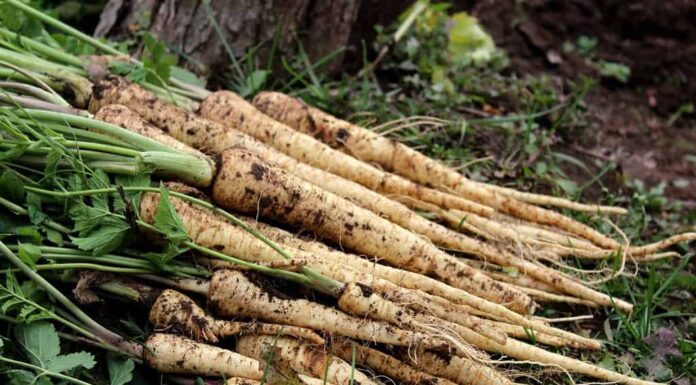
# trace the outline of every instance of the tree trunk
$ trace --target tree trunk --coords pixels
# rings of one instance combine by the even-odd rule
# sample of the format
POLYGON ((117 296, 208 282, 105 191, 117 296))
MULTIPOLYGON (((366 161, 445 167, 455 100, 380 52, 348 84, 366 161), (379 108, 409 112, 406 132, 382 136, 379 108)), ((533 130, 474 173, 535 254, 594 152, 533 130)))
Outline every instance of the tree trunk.
MULTIPOLYGON (((262 62, 268 60, 275 30, 281 28, 277 54, 292 55, 297 46, 296 41, 301 42, 310 59, 315 61, 345 46, 348 42, 352 27, 357 16, 361 0, 210 0, 210 9, 221 28, 225 39, 236 57, 244 55, 251 49, 260 45, 255 57, 262 62)), ((205 74, 214 74, 232 64, 222 41, 214 29, 202 0, 110 0, 101 15, 95 35, 118 39, 124 39, 139 31, 148 31, 165 42, 175 51, 188 58, 195 69, 205 74)), ((340 56, 333 63, 331 70, 338 70, 342 61, 340 56)))

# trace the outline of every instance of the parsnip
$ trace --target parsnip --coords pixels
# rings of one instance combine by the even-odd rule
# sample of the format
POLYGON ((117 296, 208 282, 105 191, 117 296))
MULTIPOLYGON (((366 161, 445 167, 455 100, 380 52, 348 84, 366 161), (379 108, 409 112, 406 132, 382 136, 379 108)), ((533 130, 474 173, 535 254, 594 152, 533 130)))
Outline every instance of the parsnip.
POLYGON ((254 358, 260 361, 264 359, 265 352, 273 349, 280 359, 289 364, 290 368, 298 372, 339 385, 350 385, 354 383, 362 385, 378 385, 360 371, 352 369, 350 364, 337 357, 327 354, 324 350, 315 348, 292 338, 263 335, 245 335, 238 339, 236 347, 237 352, 246 356, 254 358))
POLYGON ((262 334, 274 336, 279 335, 287 335, 303 339, 311 343, 320 345, 324 344, 324 339, 316 333, 309 329, 292 326, 251 322, 239 322, 215 319, 209 315, 190 298, 176 290, 166 289, 159 296, 150 310, 149 319, 151 324, 158 329, 185 334, 197 341, 216 343, 219 339, 235 335, 252 334, 262 334))

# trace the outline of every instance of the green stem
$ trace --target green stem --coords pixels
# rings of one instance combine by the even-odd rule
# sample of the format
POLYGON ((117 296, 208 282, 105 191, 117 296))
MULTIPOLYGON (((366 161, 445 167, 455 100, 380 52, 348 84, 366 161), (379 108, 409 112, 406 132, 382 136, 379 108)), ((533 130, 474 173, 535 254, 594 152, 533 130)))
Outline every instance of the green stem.
POLYGON ((64 82, 73 93, 75 102, 79 107, 86 106, 91 97, 92 89, 92 84, 86 79, 82 73, 76 73, 74 69, 46 61, 37 57, 27 56, 4 48, 0 48, 0 56, 2 60, 10 63, 15 66, 45 75, 59 83, 64 82))
POLYGON ((39 375, 42 376, 51 377, 74 384, 79 385, 93 385, 89 383, 76 378, 65 375, 58 373, 49 371, 42 368, 29 363, 23 362, 0 356, 0 361, 8 364, 24 368, 30 369, 41 374, 39 375))
POLYGON ((26 95, 32 96, 37 98, 43 101, 54 104, 64 107, 70 107, 70 104, 61 97, 59 96, 32 85, 23 83, 8 81, 0 81, 0 88, 8 89, 18 91, 26 95))
MULTIPOLYGON (((62 32, 72 36, 108 54, 120 56, 127 55, 127 53, 123 52, 68 25, 55 18, 48 15, 17 0, 5 0, 6 3, 16 8, 20 9, 26 13, 40 20, 46 24, 62 32)), ((208 96, 209 92, 202 88, 193 85, 187 84, 173 77, 169 77, 168 81, 173 85, 196 95, 199 99, 203 99, 208 96)), ((62 53, 58 50, 44 51, 47 56, 75 65, 80 69, 83 63, 77 64, 80 59, 68 54, 62 53)), ((131 58, 132 62, 142 66, 142 63, 136 59, 131 58)), ((42 44, 37 42, 34 49, 44 49, 38 45, 42 44)))
POLYGON ((162 176, 179 179, 184 182, 190 184, 200 187, 209 187, 212 183, 215 171, 209 162, 205 159, 189 154, 176 154, 165 152, 149 151, 147 152, 142 152, 140 156, 144 164, 154 167, 157 173, 162 176))
MULTIPOLYGON (((34 266, 35 270, 40 271, 65 270, 75 270, 84 269, 100 271, 119 274, 146 274, 155 272, 155 269, 138 268, 114 267, 90 263, 57 263, 53 264, 40 264, 34 266)), ((17 269, 5 269, 0 271, 1 273, 5 273, 8 271, 14 271, 17 269)))
POLYGON ((4 0, 5 3, 21 10, 27 14, 41 21, 45 24, 57 29, 65 33, 73 36, 103 51, 113 55, 123 55, 123 53, 112 47, 62 22, 40 11, 17 0, 4 0))
MULTIPOLYGON (((95 262, 111 264, 116 266, 146 269, 152 270, 153 266, 149 261, 141 259, 111 254, 107 254, 95 257, 89 252, 76 249, 60 247, 46 246, 38 246, 42 257, 48 259, 68 261, 74 261, 91 263, 95 262)), ((182 264, 174 264, 176 271, 183 274, 195 276, 208 276, 209 272, 206 270, 182 264)), ((9 245, 8 248, 14 252, 17 252, 18 246, 9 245)))
POLYGON ((19 95, 14 95, 3 92, 0 96, 0 100, 6 103, 15 107, 20 106, 24 108, 29 108, 46 110, 69 113, 71 111, 71 107, 64 107, 59 105, 28 97, 19 95))
POLYGON ((64 295, 35 271, 30 268, 23 262, 6 246, 4 242, 0 241, 0 252, 14 265, 18 268, 26 275, 40 286, 52 297, 72 313, 77 319, 83 323, 96 334, 106 342, 111 343, 120 343, 122 338, 104 327, 95 321, 85 313, 64 295))
POLYGON ((41 74, 31 73, 4 61, 0 60, 0 66, 5 66, 10 68, 0 68, 0 78, 7 80, 13 80, 25 82, 30 82, 42 86, 46 91, 51 90, 64 91, 62 84, 47 76, 41 74))
POLYGON ((43 313, 49 318, 62 324, 89 338, 94 339, 98 338, 95 334, 81 326, 72 320, 57 313, 58 308, 54 311, 48 309, 32 300, 19 295, 3 286, 0 290, 20 301, 32 307, 37 309, 43 313))
POLYGON ((124 298, 136 303, 146 305, 151 305, 154 300, 158 297, 161 292, 161 290, 139 283, 133 282, 129 284, 119 279, 112 279, 97 286, 100 290, 122 298, 124 298))
POLYGON ((68 140, 80 139, 92 142, 97 142, 134 150, 138 150, 133 145, 112 136, 102 134, 91 131, 57 123, 52 123, 40 122, 43 126, 61 134, 68 140))
POLYGON ((105 350, 116 353, 127 355, 129 355, 132 360, 137 363, 142 364, 142 360, 138 357, 141 357, 142 353, 138 353, 141 349, 137 346, 131 343, 128 343, 130 349, 120 349, 111 345, 103 343, 90 339, 85 338, 78 336, 65 333, 61 332, 58 332, 59 337, 63 339, 79 343, 88 345, 105 350))
MULTIPOLYGON (((75 153, 86 154, 93 154, 95 158, 100 158, 101 154, 105 155, 114 154, 129 158, 133 158, 141 155, 141 152, 136 150, 100 143, 79 141, 67 139, 68 140, 58 140, 65 148, 74 148, 75 153)), ((13 140, 6 140, 0 139, 0 146, 7 148, 10 146, 24 144, 27 142, 21 142, 13 140)), ((43 151, 47 154, 51 149, 39 148, 32 151, 43 151)), ((111 160, 128 160, 124 158, 112 158, 111 160)))
POLYGON ((87 117, 49 111, 30 109, 24 109, 19 115, 25 115, 35 119, 47 121, 82 128, 119 139, 133 146, 137 149, 148 151, 155 151, 168 152, 176 154, 182 154, 182 152, 165 145, 159 142, 125 129, 121 127, 87 117))
POLYGON ((294 272, 283 270, 270 268, 266 266, 238 259, 222 253, 201 246, 193 242, 183 242, 186 246, 203 254, 254 270, 264 274, 278 277, 304 285, 308 285, 309 283, 307 276, 294 272))
MULTIPOLYGON (((29 214, 28 210, 0 196, 0 204, 8 209, 13 212, 19 215, 28 216, 29 214)), ((70 229, 52 220, 48 219, 43 224, 48 227, 52 229, 60 232, 64 234, 68 234, 72 231, 70 229)))
MULTIPOLYGON (((136 161, 88 161, 83 164, 92 169, 101 169, 109 173, 128 175, 139 175, 146 171, 143 167, 143 163, 136 161)), ((45 166, 47 163, 47 158, 44 156, 23 156, 16 159, 17 162, 22 164, 36 166, 45 166)), ((74 165, 64 159, 58 162, 58 167, 63 167, 74 168, 74 165)))
POLYGON ((52 47, 33 39, 13 32, 5 28, 0 28, 0 35, 11 41, 17 41, 21 46, 26 47, 33 51, 42 55, 54 61, 56 61, 79 68, 82 68, 84 62, 77 57, 62 50, 52 47))

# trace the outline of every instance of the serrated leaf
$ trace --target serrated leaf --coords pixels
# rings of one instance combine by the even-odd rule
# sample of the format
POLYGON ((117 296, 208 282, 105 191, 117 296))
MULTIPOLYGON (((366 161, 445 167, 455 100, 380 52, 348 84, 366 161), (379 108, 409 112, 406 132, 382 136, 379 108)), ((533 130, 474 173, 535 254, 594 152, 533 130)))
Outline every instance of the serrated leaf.
MULTIPOLYGON (((150 187, 150 174, 141 174, 139 175, 118 175, 115 179, 115 184, 124 187, 150 187)), ((126 191, 125 194, 126 198, 132 203, 134 212, 138 215, 139 211, 140 199, 142 192, 136 191, 126 191)), ((117 196, 114 201, 114 210, 118 212, 125 212, 126 205, 123 199, 119 196, 117 196)))
POLYGON ((40 244, 42 239, 41 235, 37 229, 31 226, 23 226, 16 228, 16 235, 31 242, 36 244, 40 244))
POLYGON ((44 168, 44 173, 45 177, 49 180, 54 180, 57 174, 58 167, 63 156, 59 151, 55 150, 51 150, 48 155, 46 159, 46 164, 44 168))
POLYGON ((175 272, 175 270, 169 266, 169 262, 179 255, 189 250, 186 248, 181 248, 177 247, 170 243, 164 251, 159 253, 151 252, 145 253, 144 257, 161 270, 166 271, 175 272))
MULTIPOLYGON (((87 187, 94 190, 98 189, 102 189, 110 187, 109 178, 107 174, 101 169, 97 169, 91 177, 87 181, 87 187)), ((108 194, 95 194, 90 196, 91 201, 94 208, 105 211, 109 212, 108 194)))
POLYGON ((78 233, 80 236, 84 236, 99 227, 105 219, 112 215, 108 212, 96 209, 88 206, 81 202, 73 205, 70 210, 70 214, 71 218, 74 222, 74 231, 78 233))
POLYGON ((16 32, 20 30, 26 21, 27 19, 24 12, 8 4, 0 3, 0 23, 6 28, 12 31, 16 32))
POLYGON ((107 356, 107 366, 109 375, 110 385, 126 385, 133 379, 134 362, 130 359, 111 354, 107 356))
POLYGON ((181 219, 169 200, 169 193, 167 188, 162 185, 160 187, 160 197, 153 224, 158 229, 163 232, 166 238, 176 246, 184 242, 190 240, 181 219))
POLYGON ((30 193, 26 193, 26 202, 29 215, 29 219, 32 224, 38 225, 44 222, 48 219, 48 215, 42 212, 42 204, 40 196, 38 194, 30 193))
POLYGON ((46 238, 52 243, 60 247, 62 247, 64 242, 64 240, 61 232, 48 228, 43 228, 44 231, 46 235, 46 238))
POLYGON ((88 251, 92 251, 92 255, 97 256, 109 253, 115 250, 123 244, 130 231, 130 227, 128 223, 118 218, 110 217, 106 217, 102 220, 102 224, 96 230, 92 231, 85 237, 70 237, 73 242, 82 250, 88 251))
POLYGON ((91 369, 96 363, 92 354, 85 352, 79 352, 75 353, 71 353, 66 355, 61 355, 51 360, 47 364, 46 369, 55 372, 61 373, 78 367, 82 367, 86 369, 91 369))
POLYGON ((177 66, 171 66, 171 76, 185 83, 193 85, 200 87, 205 87, 206 83, 205 81, 197 76, 192 72, 184 68, 177 66))
POLYGON ((33 244, 25 243, 21 243, 18 247, 18 257, 26 264, 33 269, 35 267, 36 263, 41 257, 41 251, 39 247, 33 244))
POLYGON ((56 358, 60 352, 60 343, 58 335, 53 325, 45 320, 24 325, 20 325, 15 329, 16 341, 26 351, 29 358, 33 364, 42 368, 46 368, 48 362, 56 358))
POLYGON ((9 381, 9 385, 51 385, 53 384, 48 377, 42 377, 36 378, 36 375, 34 373, 24 370, 13 370, 7 372, 7 376, 9 381))
POLYGON ((25 199, 25 193, 23 185, 21 181, 14 172, 8 171, 4 171, 0 176, 0 196, 5 198, 16 203, 24 203, 25 199))
POLYGON ((11 312, 15 309, 24 304, 24 303, 25 302, 18 298, 9 297, 7 300, 8 297, 3 297, 3 302, 1 307, 0 305, 0 311, 4 314, 11 312))
POLYGON ((156 39, 151 34, 147 33, 143 35, 143 40, 145 48, 143 55, 143 67, 147 70, 146 79, 149 82, 161 85, 171 76, 171 67, 176 64, 176 56, 169 54, 165 45, 156 39))

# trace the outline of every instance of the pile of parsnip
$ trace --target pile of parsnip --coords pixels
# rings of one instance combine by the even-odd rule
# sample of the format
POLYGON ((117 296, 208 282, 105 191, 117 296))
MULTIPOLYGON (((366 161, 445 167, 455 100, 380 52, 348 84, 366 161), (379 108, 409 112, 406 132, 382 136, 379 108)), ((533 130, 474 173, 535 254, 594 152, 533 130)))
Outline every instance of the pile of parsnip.
MULTIPOLYGON (((562 268, 566 257, 590 259, 619 258, 622 264, 669 257, 668 247, 696 238, 696 233, 681 234, 654 244, 634 246, 615 239, 559 212, 559 208, 589 212, 599 216, 626 214, 624 209, 575 202, 472 181, 457 171, 394 140, 328 114, 293 97, 275 92, 261 92, 250 102, 229 91, 210 92, 171 78, 166 85, 138 84, 110 73, 110 65, 117 60, 139 65, 103 43, 80 34, 15 1, 5 1, 50 25, 72 33, 107 56, 79 58, 44 42, 0 31, 7 40, 23 43, 0 48, 9 76, 1 83, 3 164, 33 195, 42 196, 44 212, 58 226, 68 227, 66 248, 88 252, 82 258, 99 264, 100 258, 142 271, 121 271, 90 281, 93 290, 123 297, 149 308, 149 320, 155 331, 139 345, 92 326, 106 343, 185 384, 197 376, 228 384, 253 384, 283 381, 310 384, 382 384, 390 379, 400 384, 510 384, 527 373, 502 370, 515 363, 543 367, 604 382, 643 384, 651 383, 570 357, 577 351, 603 349, 600 341, 563 330, 533 315, 538 308, 559 303, 582 307, 610 307, 629 314, 633 304, 604 294, 562 268), (122 220, 125 235, 106 251, 87 241, 102 223, 85 226, 85 210, 99 209, 97 197, 104 197, 103 216, 122 220), (60 173, 82 175, 91 172, 80 189, 60 173), (160 245, 170 258, 139 258, 160 245), (145 184, 125 183, 124 177, 149 176, 145 184), (71 207, 64 215, 52 215, 48 207, 71 207), (62 151, 59 162, 49 163, 55 147, 62 151), (195 268, 190 275, 174 273, 195 268), (180 267, 166 265, 175 258, 180 267)), ((17 250, 2 243, 3 254, 31 278, 50 288, 54 278, 11 259, 17 250)), ((51 260, 58 252, 42 245, 42 257, 51 260)), ((19 216, 31 214, 20 209, 9 210, 19 216)), ((77 319, 90 326, 89 316, 77 319)))

